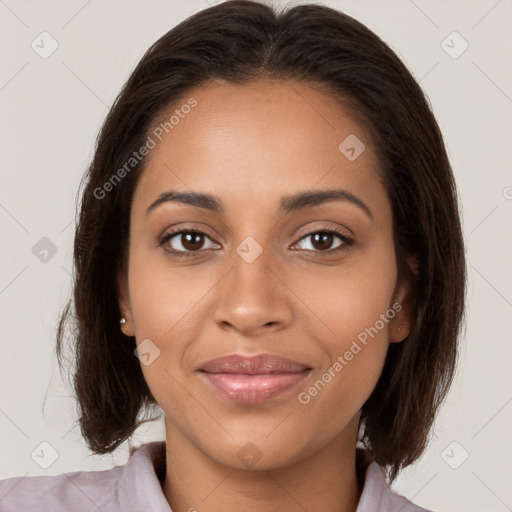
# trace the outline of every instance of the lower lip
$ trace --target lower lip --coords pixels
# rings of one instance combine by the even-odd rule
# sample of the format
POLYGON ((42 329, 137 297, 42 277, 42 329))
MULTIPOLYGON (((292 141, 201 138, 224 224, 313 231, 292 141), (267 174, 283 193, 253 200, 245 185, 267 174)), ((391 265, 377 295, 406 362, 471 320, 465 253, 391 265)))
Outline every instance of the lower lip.
POLYGON ((238 403, 253 404, 261 403, 286 391, 296 386, 309 375, 310 369, 300 373, 266 374, 255 375, 241 374, 215 373, 200 372, 209 385, 223 396, 238 403))

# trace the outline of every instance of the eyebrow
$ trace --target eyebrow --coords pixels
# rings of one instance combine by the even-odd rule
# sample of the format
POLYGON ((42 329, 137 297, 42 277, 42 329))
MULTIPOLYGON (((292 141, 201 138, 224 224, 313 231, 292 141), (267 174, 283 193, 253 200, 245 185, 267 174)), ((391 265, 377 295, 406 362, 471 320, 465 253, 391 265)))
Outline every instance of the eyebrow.
MULTIPOLYGON (((344 201, 349 202, 357 206, 364 211, 369 218, 373 220, 373 214, 369 207, 359 198, 346 190, 340 189, 326 189, 328 190, 302 191, 293 195, 281 197, 279 212, 284 214, 333 201, 344 201)), ((176 202, 190 205, 218 213, 224 213, 224 209, 220 198, 209 194, 196 192, 188 192, 168 191, 159 195, 157 199, 146 209, 146 216, 153 210, 162 204, 168 202, 176 202)))

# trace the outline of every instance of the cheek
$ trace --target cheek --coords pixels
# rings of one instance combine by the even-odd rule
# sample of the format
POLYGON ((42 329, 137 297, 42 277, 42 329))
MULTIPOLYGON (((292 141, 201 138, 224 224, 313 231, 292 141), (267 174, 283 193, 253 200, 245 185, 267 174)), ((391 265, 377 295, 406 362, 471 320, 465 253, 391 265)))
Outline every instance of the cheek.
POLYGON ((332 352, 332 361, 319 371, 308 387, 301 390, 298 399, 303 428, 306 431, 311 428, 318 437, 317 442, 323 443, 338 434, 358 413, 375 388, 379 378, 386 356, 388 344, 375 339, 365 345, 359 342, 346 344, 342 349, 340 343, 332 352))
POLYGON ((173 267, 166 261, 165 256, 153 251, 134 250, 131 256, 129 272, 130 292, 130 300, 137 337, 152 337, 159 340, 180 337, 179 333, 185 330, 191 335, 190 329, 198 328, 203 320, 200 316, 201 306, 201 299, 215 282, 210 280, 208 273, 201 272, 192 266, 186 267, 173 267))
POLYGON ((305 273, 294 284, 297 294, 308 308, 304 309, 313 322, 314 317, 330 341, 329 346, 336 349, 343 349, 344 344, 377 324, 380 339, 387 339, 388 322, 379 320, 388 314, 388 321, 393 317, 395 312, 391 307, 391 301, 396 282, 396 269, 393 251, 385 248, 380 249, 377 247, 359 258, 357 254, 336 267, 318 267, 318 271, 305 273))
POLYGON ((396 281, 396 270, 393 251, 375 251, 375 257, 348 263, 328 272, 324 269, 302 281, 301 290, 297 293, 309 308, 308 316, 318 327, 315 336, 315 344, 322 349, 326 356, 322 368, 316 377, 322 380, 316 387, 324 397, 317 402, 323 402, 327 407, 342 403, 356 411, 368 397, 378 381, 386 356, 389 344, 389 325, 396 312, 390 305, 396 281), (322 382, 326 383, 325 387, 330 389, 327 393, 323 391, 322 382))
POLYGON ((182 403, 181 408, 188 408, 189 395, 181 396, 183 391, 179 383, 183 381, 183 376, 178 375, 182 370, 184 359, 191 341, 201 338, 201 331, 207 320, 201 300, 212 286, 208 277, 190 268, 171 268, 162 257, 139 250, 134 250, 130 257, 129 277, 130 289, 130 300, 137 344, 142 347, 149 346, 149 352, 157 354, 149 365, 141 364, 141 368, 147 383, 154 397, 164 409, 177 401, 182 403))

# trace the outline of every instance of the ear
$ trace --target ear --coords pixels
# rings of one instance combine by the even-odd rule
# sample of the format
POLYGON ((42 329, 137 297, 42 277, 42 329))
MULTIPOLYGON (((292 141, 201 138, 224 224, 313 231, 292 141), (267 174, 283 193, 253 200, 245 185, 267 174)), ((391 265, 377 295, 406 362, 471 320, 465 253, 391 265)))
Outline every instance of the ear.
MULTIPOLYGON (((414 315, 411 285, 409 279, 405 279, 405 281, 399 286, 395 292, 391 307, 396 313, 394 317, 390 322, 389 341, 390 343, 403 341, 410 333, 414 315)), ((417 255, 413 255, 408 258, 407 262, 413 274, 418 276, 419 264, 417 255)))
POLYGON ((120 324, 121 331, 127 336, 135 336, 132 314, 131 313, 128 286, 128 279, 125 271, 121 270, 118 275, 117 280, 117 293, 119 309, 121 313, 121 317, 123 317, 127 320, 124 324, 120 324))

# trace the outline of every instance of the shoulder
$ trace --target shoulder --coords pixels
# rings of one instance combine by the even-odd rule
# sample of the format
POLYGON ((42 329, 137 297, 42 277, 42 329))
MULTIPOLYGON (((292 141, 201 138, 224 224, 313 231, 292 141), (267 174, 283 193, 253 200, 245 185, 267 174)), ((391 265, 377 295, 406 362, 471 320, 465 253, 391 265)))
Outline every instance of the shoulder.
POLYGON ((122 472, 122 467, 117 467, 109 470, 84 472, 80 471, 65 473, 53 476, 24 476, 5 479, 0 482, 0 511, 7 512, 21 510, 28 512, 34 510, 52 510, 56 511, 73 510, 89 510, 93 504, 100 508, 110 500, 115 499, 118 489, 117 483, 122 472))
MULTIPOLYGON (((132 448, 127 464, 102 471, 76 471, 53 476, 25 476, 8 478, 0 481, 0 512, 7 512, 22 511, 27 512, 36 511, 40 512, 48 510, 53 512, 102 510, 115 512, 127 509, 122 504, 132 502, 135 486, 136 477, 148 480, 154 475, 153 459, 157 452, 162 454, 162 442, 154 442, 143 445, 137 449, 132 448)), ((155 476, 153 480, 158 481, 155 476)))
POLYGON ((366 470, 364 486, 356 512, 369 512, 377 510, 381 512, 434 512, 416 505, 404 496, 391 489, 387 482, 384 471, 376 462, 372 462, 366 470))

